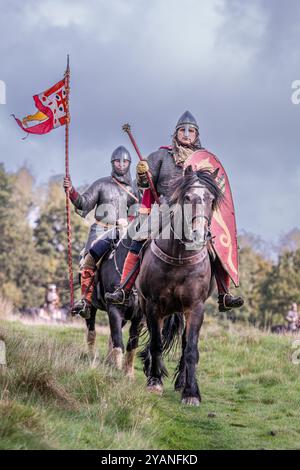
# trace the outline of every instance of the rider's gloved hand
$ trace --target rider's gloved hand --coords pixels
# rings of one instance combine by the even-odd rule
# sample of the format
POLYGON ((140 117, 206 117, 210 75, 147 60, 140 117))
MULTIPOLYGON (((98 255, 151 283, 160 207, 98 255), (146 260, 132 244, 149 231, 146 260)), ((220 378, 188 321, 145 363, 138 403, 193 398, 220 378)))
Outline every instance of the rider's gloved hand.
POLYGON ((149 166, 147 161, 146 160, 142 160, 138 162, 136 170, 138 175, 142 175, 146 174, 149 170, 149 166))
POLYGON ((137 165, 136 171, 137 173, 136 178, 137 176, 137 183, 139 187, 144 188, 148 188, 149 186, 149 184, 147 174, 149 171, 149 166, 147 161, 145 160, 141 160, 137 165))
POLYGON ((68 192, 70 200, 73 202, 78 198, 78 194, 74 187, 72 185, 71 179, 69 175, 65 177, 63 181, 63 186, 67 195, 68 192))

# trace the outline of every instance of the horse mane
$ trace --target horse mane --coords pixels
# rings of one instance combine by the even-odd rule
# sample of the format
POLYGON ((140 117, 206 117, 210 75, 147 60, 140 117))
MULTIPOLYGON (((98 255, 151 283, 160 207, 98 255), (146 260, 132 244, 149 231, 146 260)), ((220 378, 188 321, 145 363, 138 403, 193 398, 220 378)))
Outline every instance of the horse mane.
POLYGON ((180 176, 173 179, 170 184, 170 189, 169 194, 171 195, 167 198, 167 202, 170 206, 176 204, 182 204, 183 202, 184 196, 188 191, 190 187, 198 183, 206 187, 211 193, 214 196, 213 209, 214 210, 219 207, 219 206, 224 199, 224 195, 222 191, 218 185, 216 181, 214 173, 208 169, 204 169, 193 171, 192 167, 190 166, 186 168, 183 176, 180 176))

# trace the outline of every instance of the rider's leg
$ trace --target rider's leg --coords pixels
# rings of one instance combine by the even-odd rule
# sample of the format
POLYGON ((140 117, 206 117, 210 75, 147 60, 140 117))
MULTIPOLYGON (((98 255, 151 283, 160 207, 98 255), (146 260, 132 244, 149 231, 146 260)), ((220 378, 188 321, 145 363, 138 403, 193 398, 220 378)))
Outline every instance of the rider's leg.
POLYGON ((87 253, 84 258, 81 267, 81 299, 75 302, 72 312, 73 315, 78 314, 82 316, 83 318, 88 319, 90 318, 90 310, 92 295, 94 284, 94 274, 96 267, 96 263, 94 259, 90 253, 87 253))
POLYGON ((105 298, 108 301, 114 303, 124 303, 125 299, 130 295, 132 288, 139 273, 140 268, 139 263, 139 254, 142 247, 145 241, 137 241, 133 240, 123 266, 123 269, 120 282, 120 286, 112 293, 106 293, 105 298))
POLYGON ((120 284, 125 291, 125 292, 129 292, 132 288, 139 273, 139 265, 137 266, 139 262, 139 254, 142 248, 144 241, 133 241, 131 244, 130 249, 126 257, 123 268, 120 284), (134 270, 135 266, 137 268, 134 270), (130 277, 130 273, 132 273, 131 275, 130 277))
POLYGON ((214 262, 214 271, 215 277, 217 284, 218 290, 218 294, 219 311, 221 312, 228 311, 233 308, 240 308, 244 303, 243 298, 239 296, 235 297, 230 292, 230 278, 228 274, 224 269, 221 263, 217 257, 214 262))
POLYGON ((73 314, 79 313, 83 318, 89 319, 90 315, 90 308, 92 301, 92 297, 94 286, 94 279, 96 268, 96 264, 105 253, 110 247, 110 240, 104 239, 100 239, 95 241, 89 251, 85 256, 83 261, 81 275, 81 292, 82 296, 80 300, 76 302, 72 311, 73 314))
POLYGON ((89 303, 91 303, 92 295, 94 285, 94 274, 96 267, 96 263, 94 259, 89 252, 87 254, 84 259, 82 272, 81 273, 81 290, 82 298, 83 298, 89 303))

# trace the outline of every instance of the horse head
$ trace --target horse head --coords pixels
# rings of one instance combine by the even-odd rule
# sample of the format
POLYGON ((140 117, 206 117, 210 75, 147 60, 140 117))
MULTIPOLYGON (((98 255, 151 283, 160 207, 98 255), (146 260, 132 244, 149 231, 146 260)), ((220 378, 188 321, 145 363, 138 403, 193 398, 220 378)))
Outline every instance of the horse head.
POLYGON ((189 249, 196 249, 205 245, 209 237, 211 220, 213 212, 221 201, 223 196, 221 189, 218 186, 216 180, 217 173, 206 169, 194 171, 190 165, 185 170, 184 175, 173 181, 172 186, 172 195, 169 200, 169 204, 177 207, 174 212, 174 224, 178 227, 183 223, 184 232, 183 235, 183 240, 189 249))

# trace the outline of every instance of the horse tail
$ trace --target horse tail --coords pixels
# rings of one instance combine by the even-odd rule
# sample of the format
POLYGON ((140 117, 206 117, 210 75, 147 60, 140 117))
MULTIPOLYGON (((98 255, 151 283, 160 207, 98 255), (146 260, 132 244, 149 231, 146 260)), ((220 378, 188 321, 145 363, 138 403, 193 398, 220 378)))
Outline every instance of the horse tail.
MULTIPOLYGON (((168 355, 174 347, 177 348, 182 333, 184 328, 184 318, 182 313, 175 313, 167 318, 164 323, 162 331, 163 353, 164 355, 168 355)), ((150 339, 149 337, 143 349, 139 354, 143 364, 143 370, 146 376, 149 376, 150 372, 151 364, 150 339)), ((163 366, 162 372, 163 376, 167 376, 167 371, 163 366)), ((146 330, 142 335, 146 334, 146 330)))
POLYGON ((162 332, 163 344, 163 351, 164 355, 168 355, 174 347, 175 351, 178 346, 184 327, 184 318, 182 313, 176 313, 171 315, 165 320, 162 332))

